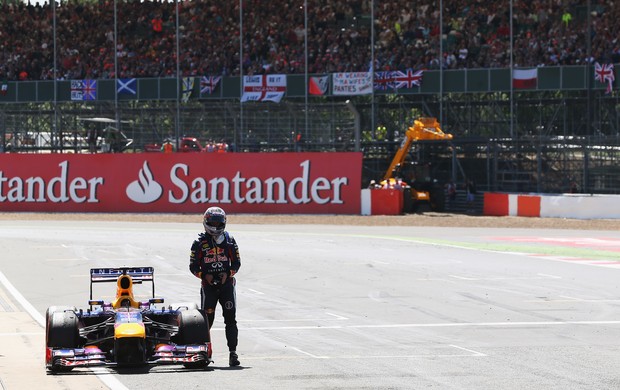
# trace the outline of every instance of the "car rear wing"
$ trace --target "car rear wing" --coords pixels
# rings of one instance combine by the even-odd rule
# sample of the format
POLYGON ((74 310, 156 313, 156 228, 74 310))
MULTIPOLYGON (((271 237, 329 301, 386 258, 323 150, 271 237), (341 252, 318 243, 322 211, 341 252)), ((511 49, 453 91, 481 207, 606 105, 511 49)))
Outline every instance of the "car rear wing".
POLYGON ((152 297, 155 298, 154 273, 154 267, 121 267, 117 268, 90 268, 90 299, 93 299, 93 283, 116 282, 121 275, 127 275, 131 277, 134 284, 139 284, 143 282, 152 282, 152 297))

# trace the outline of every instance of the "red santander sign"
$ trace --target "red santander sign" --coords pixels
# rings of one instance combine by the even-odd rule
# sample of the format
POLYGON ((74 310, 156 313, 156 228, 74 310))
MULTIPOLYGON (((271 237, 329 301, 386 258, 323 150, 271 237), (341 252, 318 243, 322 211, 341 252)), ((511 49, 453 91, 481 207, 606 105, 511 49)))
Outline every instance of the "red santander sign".
POLYGON ((219 206, 232 213, 341 214, 360 214, 362 153, 217 153, 175 154, 130 153, 124 154, 0 154, 0 211, 89 212, 150 212, 183 213, 203 212, 209 206, 219 206))

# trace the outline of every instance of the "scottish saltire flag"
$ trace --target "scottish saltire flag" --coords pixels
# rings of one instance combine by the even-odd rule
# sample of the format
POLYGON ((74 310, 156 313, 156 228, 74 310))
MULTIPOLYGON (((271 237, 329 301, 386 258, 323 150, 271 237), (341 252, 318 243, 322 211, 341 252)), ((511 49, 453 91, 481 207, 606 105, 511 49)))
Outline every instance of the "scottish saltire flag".
POLYGON ((84 100, 96 100, 97 96, 97 80, 92 80, 86 79, 84 80, 71 80, 71 100, 77 101, 84 100))
POLYGON ((137 79, 135 78, 125 78, 121 79, 117 79, 117 92, 120 96, 120 94, 129 95, 136 95, 137 93, 137 79))
POLYGON ((221 79, 221 76, 203 76, 200 81, 200 90, 201 94, 212 94, 215 90, 218 84, 221 79))
POLYGON ((184 77, 182 80, 182 101, 186 103, 189 99, 192 93, 194 85, 195 79, 194 77, 184 77))

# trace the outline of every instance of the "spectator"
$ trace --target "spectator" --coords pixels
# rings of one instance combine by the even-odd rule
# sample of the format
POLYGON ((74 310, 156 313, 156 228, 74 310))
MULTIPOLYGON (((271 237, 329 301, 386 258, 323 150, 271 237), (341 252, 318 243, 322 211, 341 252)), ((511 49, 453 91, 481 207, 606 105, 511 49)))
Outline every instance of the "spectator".
POLYGON ((88 125, 87 132, 87 140, 89 147, 89 152, 92 153, 96 153, 97 151, 97 146, 98 132, 95 125, 91 123, 91 124, 88 125))
POLYGON ((577 182, 575 180, 571 180, 569 187, 569 192, 573 194, 578 193, 579 191, 577 182))
POLYGON ((457 189, 455 183, 451 180, 447 183, 446 187, 446 191, 448 196, 449 208, 453 209, 457 194, 457 189))
POLYGON ((475 183, 472 179, 468 179, 466 182, 466 196, 467 208, 467 212, 475 212, 475 197, 477 192, 475 183))
MULTIPOLYGON (((443 29, 440 29, 439 9, 434 1, 422 0, 413 6, 403 0, 375 3, 374 33, 376 70, 438 67, 440 39, 444 37, 445 64, 449 69, 507 67, 511 61, 510 51, 514 52, 514 63, 521 67, 583 64, 598 59, 620 58, 620 50, 615 39, 620 33, 620 24, 614 22, 620 14, 620 4, 611 0, 600 0, 593 5, 592 24, 587 27, 585 17, 574 14, 573 3, 541 1, 515 2, 513 9, 513 45, 511 49, 509 10, 507 2, 496 2, 444 0, 443 29), (594 58, 589 58, 584 46, 590 28, 594 58)), ((0 59, 0 77, 10 80, 52 79, 56 53, 59 79, 115 78, 115 51, 120 77, 172 77, 176 75, 176 7, 174 2, 148 2, 56 2, 56 24, 52 19, 51 3, 39 4, 5 2, 0 5, 1 42, 0 59), (114 3, 122 16, 114 27, 114 3), (116 32, 117 48, 113 47, 116 32)), ((182 76, 216 75, 235 76, 240 74, 289 73, 305 72, 305 11, 282 0, 267 2, 248 1, 243 8, 243 31, 240 31, 239 8, 235 3, 206 0, 199 2, 182 1, 179 5, 179 63, 182 76), (239 57, 242 43, 244 58, 239 57)), ((362 22, 362 16, 370 14, 369 3, 359 0, 338 0, 326 3, 318 0, 308 0, 308 71, 313 73, 366 71, 371 60, 371 24, 362 22)))
POLYGON ((565 11, 562 16, 562 21, 564 24, 566 29, 568 29, 569 24, 572 20, 573 18, 570 12, 566 11, 565 11))
POLYGON ((163 144, 161 150, 162 148, 162 152, 166 154, 169 154, 174 152, 174 146, 170 139, 166 139, 163 144))
POLYGON ((161 18, 162 17, 158 15, 151 19, 151 21, 152 31, 154 35, 155 36, 156 36, 160 35, 163 31, 163 22, 161 18))

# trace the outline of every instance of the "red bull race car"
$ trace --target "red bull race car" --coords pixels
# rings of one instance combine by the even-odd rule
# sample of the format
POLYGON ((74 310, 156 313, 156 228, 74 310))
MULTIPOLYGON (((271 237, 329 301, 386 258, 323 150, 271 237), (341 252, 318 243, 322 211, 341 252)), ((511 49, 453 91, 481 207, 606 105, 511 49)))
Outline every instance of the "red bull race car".
POLYGON ((164 303, 163 298, 155 298, 154 271, 153 267, 123 267, 121 268, 94 268, 90 270, 90 293, 89 308, 84 310, 66 306, 51 306, 46 311, 46 368, 52 372, 65 372, 77 367, 110 366, 138 366, 162 364, 180 364, 192 368, 205 367, 212 362, 212 350, 207 319, 194 303, 155 307, 164 303), (116 282, 117 286, 116 297, 113 301, 93 300, 93 283, 116 282), (141 284, 145 282, 152 282, 152 298, 142 301, 134 299, 134 284, 141 284))

